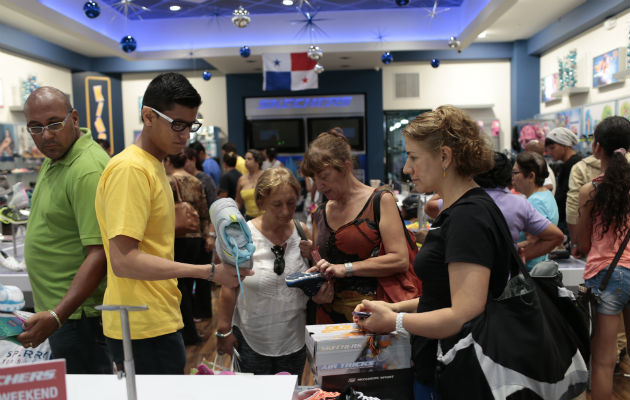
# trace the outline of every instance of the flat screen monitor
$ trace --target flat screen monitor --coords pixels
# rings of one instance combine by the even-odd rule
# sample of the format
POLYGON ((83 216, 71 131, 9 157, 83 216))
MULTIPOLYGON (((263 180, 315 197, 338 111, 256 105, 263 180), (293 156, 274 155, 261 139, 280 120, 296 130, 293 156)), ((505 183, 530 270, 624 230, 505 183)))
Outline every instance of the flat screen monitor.
POLYGON ((263 149, 274 146, 279 153, 301 153, 305 152, 304 127, 303 119, 271 119, 269 120, 249 120, 247 124, 247 138, 248 148, 263 149))
POLYGON ((308 137, 309 143, 315 139, 320 133, 327 131, 332 128, 338 127, 342 129, 351 146, 352 150, 357 151, 365 151, 364 130, 364 117, 334 117, 332 118, 310 118, 307 120, 308 130, 308 137))

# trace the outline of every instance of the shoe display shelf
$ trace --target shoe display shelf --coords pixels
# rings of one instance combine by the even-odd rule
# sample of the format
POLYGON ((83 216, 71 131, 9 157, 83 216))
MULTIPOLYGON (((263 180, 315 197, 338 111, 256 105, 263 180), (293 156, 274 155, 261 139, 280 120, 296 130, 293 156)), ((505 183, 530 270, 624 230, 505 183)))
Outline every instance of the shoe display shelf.
POLYGON ((4 160, 0 161, 0 175, 4 175, 11 186, 16 183, 22 181, 29 187, 30 182, 35 182, 43 161, 42 159, 38 159, 24 158, 20 156, 15 156, 13 160, 4 160))
MULTIPOLYGON (((21 289, 24 294, 26 303, 26 307, 33 307, 32 291, 26 270, 20 270, 10 269, 1 262, 0 263, 0 283, 7 285, 16 286, 21 289)), ((19 264, 24 258, 23 253, 24 239, 24 235, 13 235, 16 244, 15 248, 16 253, 13 253, 13 242, 0 242, 0 255, 3 259, 2 261, 7 258, 13 258, 13 261, 19 264)))

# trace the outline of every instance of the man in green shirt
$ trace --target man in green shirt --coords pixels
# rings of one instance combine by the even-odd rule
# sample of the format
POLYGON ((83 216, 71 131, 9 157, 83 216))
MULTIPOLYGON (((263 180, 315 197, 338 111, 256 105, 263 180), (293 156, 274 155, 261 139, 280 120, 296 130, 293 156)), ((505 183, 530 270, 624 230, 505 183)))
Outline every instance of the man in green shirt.
POLYGON ((51 346, 52 358, 65 358, 67 373, 111 373, 112 367, 104 339, 100 314, 94 307, 102 303, 105 288, 106 260, 94 205, 97 184, 109 157, 92 138, 90 133, 79 128, 78 112, 72 107, 64 93, 52 87, 42 87, 33 92, 26 101, 24 109, 28 130, 38 148, 46 157, 39 174, 32 198, 32 206, 27 228, 24 251, 29 278, 32 288, 36 314, 24 322, 25 332, 16 338, 26 347, 36 347, 48 338, 51 346))

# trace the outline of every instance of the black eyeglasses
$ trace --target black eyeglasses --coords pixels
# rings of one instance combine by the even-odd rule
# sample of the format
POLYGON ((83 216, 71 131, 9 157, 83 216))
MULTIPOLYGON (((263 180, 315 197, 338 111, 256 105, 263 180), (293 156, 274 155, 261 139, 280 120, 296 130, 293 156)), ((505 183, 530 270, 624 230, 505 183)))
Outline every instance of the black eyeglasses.
POLYGON ((274 264, 274 271, 277 275, 281 275, 284 271, 285 267, 284 252, 285 250, 283 246, 275 245, 271 248, 271 250, 275 257, 274 264))
POLYGON ((151 107, 146 106, 155 112, 159 116, 163 118, 171 124, 171 129, 176 132, 181 132, 188 128, 190 129, 190 132, 197 132, 202 125, 199 121, 189 122, 184 121, 179 119, 173 119, 164 114, 157 110, 151 107))

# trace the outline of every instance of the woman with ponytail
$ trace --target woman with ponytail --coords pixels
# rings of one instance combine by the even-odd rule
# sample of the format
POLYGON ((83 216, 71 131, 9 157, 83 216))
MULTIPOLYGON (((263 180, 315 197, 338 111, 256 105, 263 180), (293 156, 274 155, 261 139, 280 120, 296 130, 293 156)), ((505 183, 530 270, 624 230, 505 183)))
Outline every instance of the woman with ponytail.
POLYGON ((602 174, 581 188, 579 194, 579 214, 577 228, 579 252, 587 255, 584 276, 585 282, 599 298, 596 319, 596 327, 591 341, 592 353, 592 391, 591 396, 592 400, 612 398, 613 373, 617 355, 617 333, 620 313, 630 304, 630 247, 626 247, 605 289, 600 291, 599 286, 624 239, 630 226, 630 166, 624 156, 630 147, 630 121, 617 115, 605 119, 598 124, 594 132, 593 155, 601 161, 602 174))

